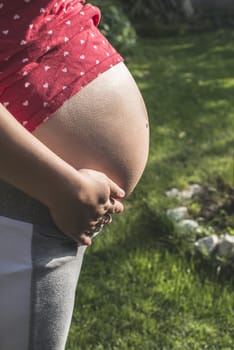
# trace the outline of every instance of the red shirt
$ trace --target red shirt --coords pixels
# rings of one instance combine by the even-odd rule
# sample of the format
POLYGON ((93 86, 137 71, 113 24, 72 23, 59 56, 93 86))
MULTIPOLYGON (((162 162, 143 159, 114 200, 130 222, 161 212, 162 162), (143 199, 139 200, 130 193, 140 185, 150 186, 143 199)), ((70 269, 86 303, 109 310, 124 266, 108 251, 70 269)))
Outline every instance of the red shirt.
POLYGON ((62 105, 64 101, 76 93, 83 87, 103 72, 120 62, 122 58, 102 35, 97 28, 101 16, 98 8, 89 4, 84 5, 84 0, 0 0, 0 101, 15 117, 18 121, 31 131, 48 117, 62 105))

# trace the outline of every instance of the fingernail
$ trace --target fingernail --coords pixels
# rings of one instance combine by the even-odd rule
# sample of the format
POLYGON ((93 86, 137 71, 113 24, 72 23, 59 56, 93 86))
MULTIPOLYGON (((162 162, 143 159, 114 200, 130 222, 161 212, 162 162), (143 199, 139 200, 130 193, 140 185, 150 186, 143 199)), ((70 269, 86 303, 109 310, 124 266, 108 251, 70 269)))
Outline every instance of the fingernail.
POLYGON ((119 196, 122 197, 126 196, 125 195, 125 191, 124 190, 120 190, 119 192, 119 196))

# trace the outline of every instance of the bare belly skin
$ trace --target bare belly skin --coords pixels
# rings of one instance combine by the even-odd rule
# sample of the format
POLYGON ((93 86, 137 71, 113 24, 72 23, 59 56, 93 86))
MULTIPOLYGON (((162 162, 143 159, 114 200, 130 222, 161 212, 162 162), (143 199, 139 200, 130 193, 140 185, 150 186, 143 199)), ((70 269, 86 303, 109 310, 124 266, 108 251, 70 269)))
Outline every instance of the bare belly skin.
POLYGON ((85 87, 78 93, 70 99, 50 118, 36 129, 33 134, 64 160, 77 169, 86 168, 97 170, 104 173, 124 189, 128 195, 134 189, 140 178, 144 170, 147 161, 149 144, 149 127, 147 114, 143 100, 134 80, 124 64, 120 63, 104 73, 85 87))

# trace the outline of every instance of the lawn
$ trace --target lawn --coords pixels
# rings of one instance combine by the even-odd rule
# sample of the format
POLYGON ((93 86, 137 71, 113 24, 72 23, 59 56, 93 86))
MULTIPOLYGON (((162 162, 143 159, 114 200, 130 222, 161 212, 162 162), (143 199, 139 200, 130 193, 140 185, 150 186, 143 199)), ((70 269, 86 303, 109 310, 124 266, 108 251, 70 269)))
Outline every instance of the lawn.
MULTIPOLYGON (((97 238, 87 253, 80 278, 73 321, 66 350, 232 350, 234 346, 234 288, 233 269, 218 275, 216 267, 181 249, 176 240, 170 239, 173 229, 171 223, 164 217, 165 210, 174 203, 163 195, 168 188, 175 187, 181 189, 190 183, 197 183, 208 186, 215 186, 218 179, 230 187, 234 187, 234 64, 233 31, 221 31, 205 34, 182 36, 160 40, 149 40, 139 41, 137 46, 127 60, 128 65, 138 83, 146 102, 150 116, 151 134, 150 156, 146 171, 138 187, 126 204, 126 213, 118 219, 97 238)), ((229 225, 233 224, 233 213, 229 213, 230 218, 229 225)))

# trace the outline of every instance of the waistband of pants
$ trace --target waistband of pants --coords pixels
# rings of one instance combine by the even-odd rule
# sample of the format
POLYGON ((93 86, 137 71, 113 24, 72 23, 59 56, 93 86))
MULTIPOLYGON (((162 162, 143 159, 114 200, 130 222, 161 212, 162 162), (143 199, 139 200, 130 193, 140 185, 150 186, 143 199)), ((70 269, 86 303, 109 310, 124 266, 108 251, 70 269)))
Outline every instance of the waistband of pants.
POLYGON ((34 224, 44 225, 55 226, 55 225, 50 215, 48 208, 39 202, 21 191, 17 189, 13 186, 6 183, 0 180, 0 216, 3 216, 22 221, 28 222, 34 224))

